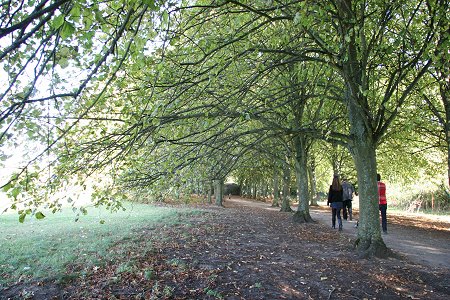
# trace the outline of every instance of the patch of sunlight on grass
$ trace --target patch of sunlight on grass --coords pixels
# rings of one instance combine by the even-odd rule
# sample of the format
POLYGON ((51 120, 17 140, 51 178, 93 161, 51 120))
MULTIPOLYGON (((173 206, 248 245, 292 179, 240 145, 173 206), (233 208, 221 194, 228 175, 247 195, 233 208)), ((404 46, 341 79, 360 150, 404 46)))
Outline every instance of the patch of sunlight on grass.
POLYGON ((108 258, 108 250, 115 242, 132 243, 134 235, 137 229, 158 224, 168 224, 178 222, 178 214, 191 211, 186 209, 158 207, 147 205, 125 203, 127 210, 112 213, 103 208, 89 208, 87 215, 82 215, 75 223, 75 214, 69 208, 59 213, 43 212, 47 216, 41 220, 28 216, 23 224, 19 223, 17 214, 8 214, 0 215, 0 287, 10 284, 20 279, 25 280, 31 280, 39 278, 53 278, 64 275, 67 265, 84 265, 86 269, 99 264, 108 258))

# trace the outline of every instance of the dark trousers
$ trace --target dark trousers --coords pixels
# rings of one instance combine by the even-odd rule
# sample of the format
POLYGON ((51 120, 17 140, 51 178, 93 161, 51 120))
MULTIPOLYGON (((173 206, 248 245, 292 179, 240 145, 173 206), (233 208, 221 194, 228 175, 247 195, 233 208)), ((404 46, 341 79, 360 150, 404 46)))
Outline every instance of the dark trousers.
POLYGON ((341 213, 340 215, 341 208, 332 208, 332 224, 333 228, 335 228, 336 222, 336 216, 338 220, 339 229, 340 228, 342 228, 342 224, 341 213))
POLYGON ((352 200, 344 200, 343 203, 343 217, 346 221, 348 218, 348 216, 350 216, 350 220, 352 220, 352 200))
POLYGON ((387 232, 387 204, 379 204, 379 209, 381 213, 381 223, 383 232, 387 232))

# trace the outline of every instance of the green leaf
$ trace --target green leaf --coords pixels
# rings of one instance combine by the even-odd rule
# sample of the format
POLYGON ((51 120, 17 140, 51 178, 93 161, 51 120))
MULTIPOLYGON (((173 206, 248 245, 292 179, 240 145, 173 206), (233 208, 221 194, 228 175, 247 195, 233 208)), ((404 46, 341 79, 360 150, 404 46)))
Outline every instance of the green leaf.
POLYGON ((67 22, 65 22, 60 32, 62 38, 65 39, 71 36, 75 31, 75 27, 71 23, 67 22))
POLYGON ((95 18, 98 23, 102 24, 104 21, 104 19, 101 12, 99 10, 95 10, 95 18))
POLYGON ((52 22, 51 25, 54 29, 58 29, 64 24, 65 18, 64 20, 64 15, 60 15, 56 17, 55 17, 52 22))
POLYGON ((155 10, 156 10, 157 6, 155 5, 155 1, 153 0, 145 0, 142 2, 150 8, 150 9, 155 10))
POLYGON ((162 15, 162 24, 167 24, 169 19, 169 15, 168 15, 167 11, 164 11, 162 15))
POLYGON ((64 69, 68 67, 69 66, 69 62, 68 59, 64 57, 65 58, 61 58, 58 62, 58 63, 62 69, 64 69))
POLYGON ((12 182, 10 182, 3 187, 3 191, 6 192, 14 186, 10 183, 12 182))
POLYGON ((104 224, 105 222, 106 221, 102 219, 101 221, 100 219, 100 224, 104 224))
POLYGON ((26 217, 26 213, 21 213, 19 216, 19 221, 20 223, 24 223, 25 217, 26 217))
POLYGON ((70 53, 70 48, 65 46, 65 47, 60 48, 59 53, 61 57, 69 57, 70 53))
POLYGON ((84 27, 85 29, 89 29, 91 26, 93 22, 92 18, 88 16, 84 17, 83 16, 83 21, 84 27))
POLYGON ((45 215, 41 212, 37 212, 35 215, 36 219, 40 220, 41 219, 45 218, 45 215))
POLYGON ((16 187, 16 188, 13 189, 11 193, 12 197, 17 198, 17 197, 20 193, 20 189, 16 187))
POLYGON ((76 17, 78 17, 79 18, 81 14, 81 6, 79 4, 75 4, 72 8, 70 12, 71 16, 76 17))

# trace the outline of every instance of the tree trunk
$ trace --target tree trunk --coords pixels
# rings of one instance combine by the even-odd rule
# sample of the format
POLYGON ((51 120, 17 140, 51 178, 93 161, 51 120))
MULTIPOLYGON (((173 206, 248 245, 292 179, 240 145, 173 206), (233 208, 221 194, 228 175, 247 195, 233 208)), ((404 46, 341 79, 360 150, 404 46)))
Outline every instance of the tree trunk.
POLYGON ((279 207, 279 199, 280 195, 279 190, 279 175, 277 167, 274 167, 273 182, 273 191, 274 195, 273 198, 272 207, 279 207))
POLYGON ((295 170, 297 187, 297 191, 298 207, 296 212, 293 217, 293 221, 301 223, 310 222, 313 220, 312 219, 309 212, 309 193, 308 182, 307 167, 306 148, 305 150, 306 142, 306 138, 297 135, 294 139, 294 144, 296 156, 295 163, 295 170))
POLYGON ((338 147, 336 144, 332 144, 331 158, 331 162, 333 170, 333 175, 340 175, 341 171, 340 169, 341 167, 339 159, 339 152, 338 147))
POLYGON ((282 205, 280 211, 285 212, 291 212, 293 211, 290 205, 290 167, 286 162, 283 167, 283 194, 282 205))
POLYGON ((351 135, 353 139, 351 142, 350 149, 353 156, 357 172, 359 189, 359 215, 360 215, 356 245, 360 257, 369 257, 373 256, 382 257, 388 257, 391 253, 385 244, 381 236, 379 211, 378 200, 378 190, 376 176, 377 172, 376 161, 376 147, 371 134, 365 125, 360 106, 352 105, 354 102, 350 101, 349 110, 349 117, 351 128, 351 135))
POLYGON ((209 205, 210 204, 212 204, 212 199, 213 185, 212 181, 209 181, 208 186, 207 184, 208 192, 207 197, 209 205))
POLYGON ((243 182, 242 180, 238 180, 239 192, 239 196, 242 197, 243 189, 243 182))
POLYGON ((444 127, 446 139, 447 153, 447 162, 448 184, 450 187, 450 104, 447 96, 450 94, 449 89, 450 91, 450 82, 446 88, 442 86, 441 87, 441 97, 443 104, 444 102, 446 117, 446 123, 444 127))
POLYGON ((247 180, 243 180, 242 184, 241 185, 241 197, 245 197, 247 192, 247 180))
POLYGON ((221 179, 215 179, 214 182, 215 204, 216 203, 217 206, 223 206, 222 200, 223 202, 223 182, 225 182, 221 179))
POLYGON ((310 183, 310 192, 311 190, 310 197, 310 206, 318 206, 318 202, 317 183, 315 171, 315 165, 313 164, 309 164, 308 170, 310 183))
MULTIPOLYGON (((448 184, 450 187, 450 75, 442 73, 440 83, 439 81, 439 86, 441 101, 444 107, 445 111, 445 118, 444 130, 446 142, 447 150, 447 154, 448 184), (447 76, 447 81, 446 79, 447 76)), ((448 72, 450 68, 446 69, 443 67, 441 68, 448 72)))
POLYGON ((443 1, 439 16, 438 26, 439 30, 439 38, 437 48, 439 55, 438 61, 434 63, 438 71, 439 75, 438 79, 440 96, 441 96, 441 100, 445 110, 445 118, 444 130, 447 146, 447 157, 448 179, 448 184, 450 187, 450 61, 450 54, 448 50, 449 37, 448 30, 448 25, 449 19, 448 15, 449 3, 448 1, 443 1))
POLYGON ((263 179, 262 193, 262 197, 265 199, 267 196, 268 186, 265 180, 263 179))

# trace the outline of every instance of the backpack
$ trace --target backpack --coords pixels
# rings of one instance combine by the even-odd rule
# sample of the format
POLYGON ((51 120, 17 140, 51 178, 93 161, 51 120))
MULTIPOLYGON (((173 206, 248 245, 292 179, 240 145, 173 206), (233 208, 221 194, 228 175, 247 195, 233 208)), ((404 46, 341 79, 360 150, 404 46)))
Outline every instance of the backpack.
POLYGON ((353 198, 353 193, 354 191, 353 187, 350 183, 346 182, 345 181, 342 185, 343 189, 343 199, 346 200, 352 200, 353 198))

